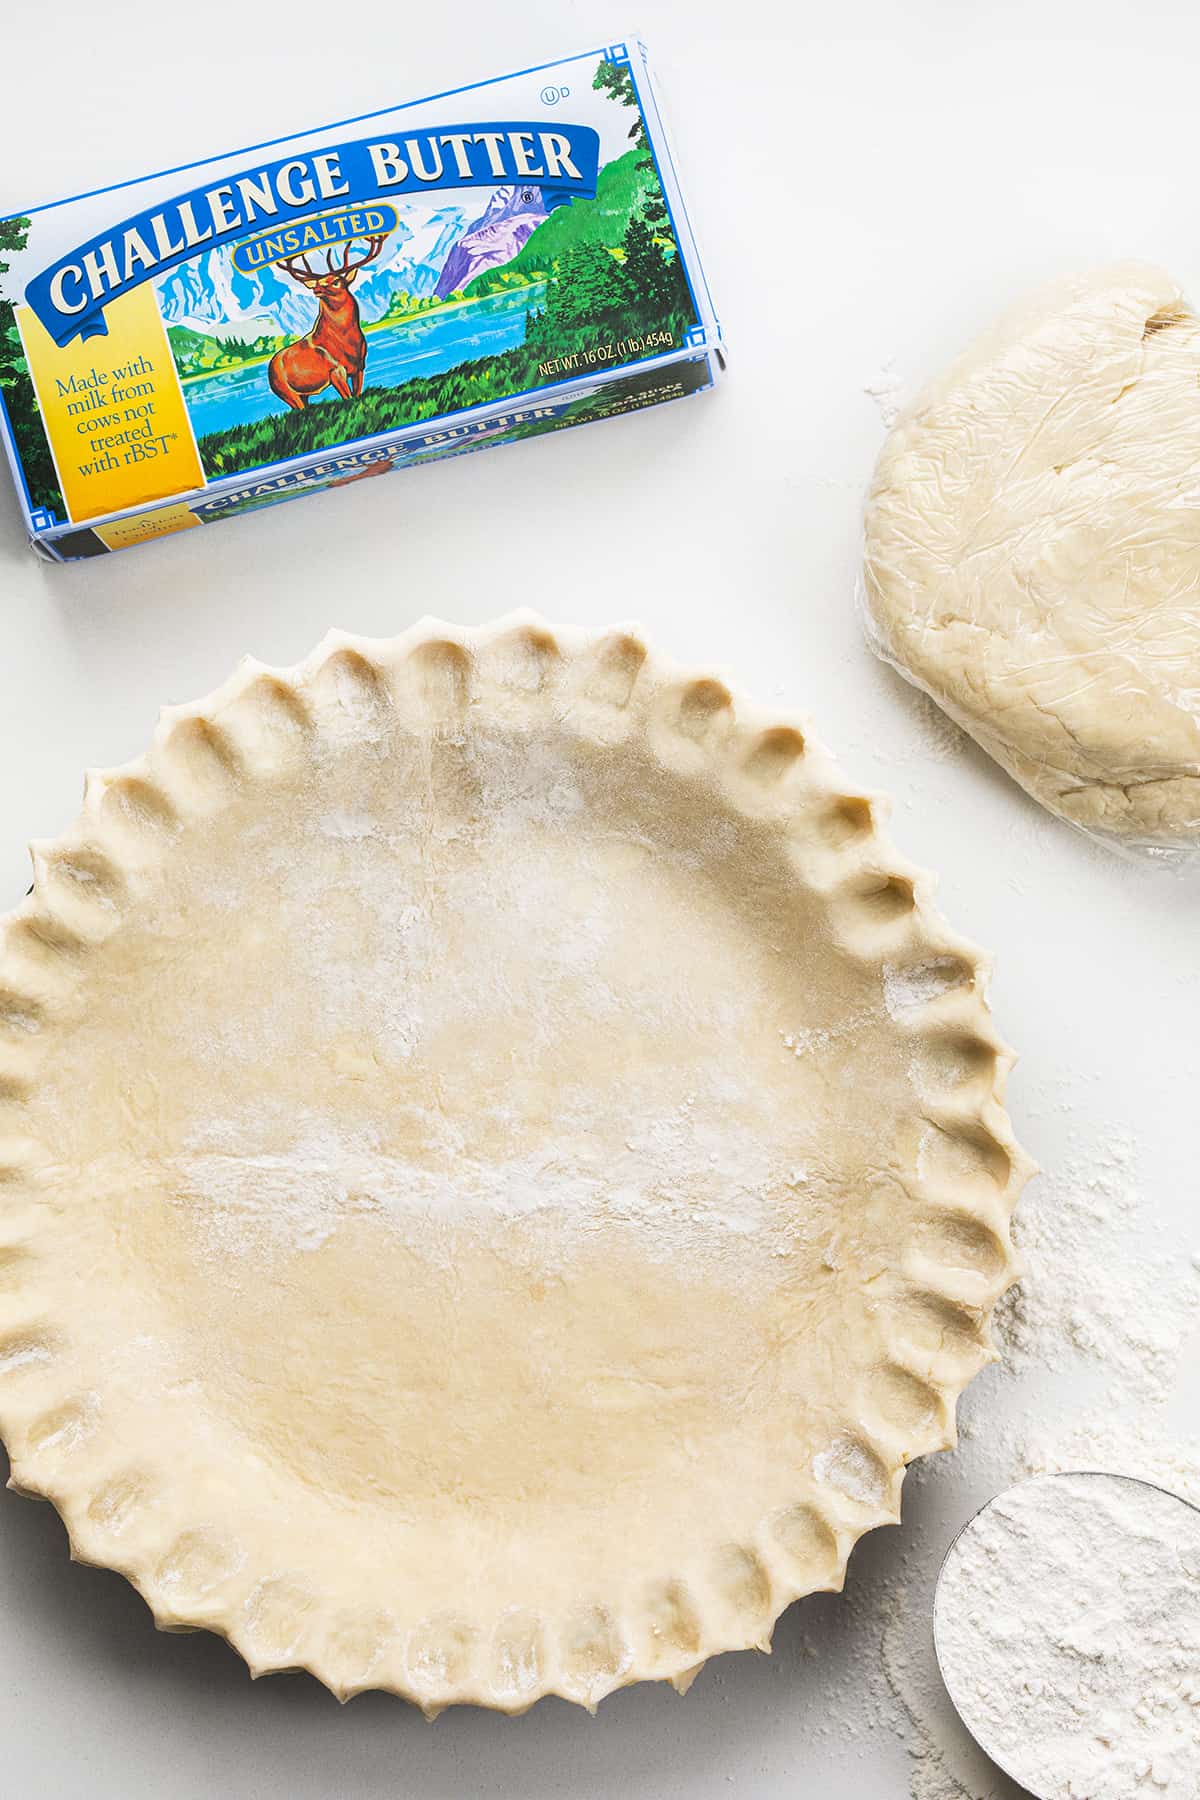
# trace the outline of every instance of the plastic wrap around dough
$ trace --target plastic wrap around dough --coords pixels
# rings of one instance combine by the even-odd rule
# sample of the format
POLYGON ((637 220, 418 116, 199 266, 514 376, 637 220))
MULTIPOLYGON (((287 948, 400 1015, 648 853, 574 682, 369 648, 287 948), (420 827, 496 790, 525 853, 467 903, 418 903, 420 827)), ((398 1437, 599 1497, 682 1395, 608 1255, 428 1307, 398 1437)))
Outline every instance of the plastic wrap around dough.
POLYGON ((896 423, 879 458, 867 504, 864 591, 872 642, 878 653, 929 694, 1045 807, 1107 843, 1170 858, 1200 857, 1200 324, 1170 277, 1152 267, 1125 265, 1058 283, 1013 311, 955 362, 896 423))

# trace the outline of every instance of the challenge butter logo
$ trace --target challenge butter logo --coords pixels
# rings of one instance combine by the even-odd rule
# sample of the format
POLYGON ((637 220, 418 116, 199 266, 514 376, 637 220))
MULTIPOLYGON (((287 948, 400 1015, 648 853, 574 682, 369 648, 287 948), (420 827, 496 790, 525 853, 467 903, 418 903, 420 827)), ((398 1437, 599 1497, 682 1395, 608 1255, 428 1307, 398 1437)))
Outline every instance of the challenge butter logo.
POLYGON ((596 195, 600 149, 599 134, 592 127, 569 125, 551 131, 540 124, 520 121, 452 127, 394 140, 363 140, 281 160, 190 192, 126 220, 60 258, 26 284, 25 299, 56 345, 106 334, 104 308, 121 295, 196 255, 198 251, 247 237, 254 227, 295 222, 326 202, 354 202, 364 209, 384 196, 425 190, 537 183, 547 208, 596 195))

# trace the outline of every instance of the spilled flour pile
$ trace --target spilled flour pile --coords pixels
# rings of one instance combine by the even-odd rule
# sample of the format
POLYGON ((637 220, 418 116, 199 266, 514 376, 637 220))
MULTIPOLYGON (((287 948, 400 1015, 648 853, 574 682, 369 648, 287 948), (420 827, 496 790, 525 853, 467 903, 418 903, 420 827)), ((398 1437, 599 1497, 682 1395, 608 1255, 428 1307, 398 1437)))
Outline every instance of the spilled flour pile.
MULTIPOLYGON (((1032 1183, 1018 1214, 1016 1234, 1029 1277, 999 1308, 994 1331, 1005 1362, 971 1386, 959 1411, 961 1448, 948 1459, 969 1490, 958 1514, 945 1511, 947 1458, 928 1459, 910 1470, 904 1502, 909 1529, 903 1546, 883 1546, 866 1581, 855 1582, 853 1564, 847 1597, 869 1684, 831 1727, 853 1739, 865 1728, 899 1734, 910 1754, 910 1800, 1020 1800, 1020 1790, 978 1751, 954 1713, 935 1662, 931 1625, 933 1593, 942 1556, 960 1526, 996 1493, 1027 1476, 1049 1471, 1100 1469, 1141 1477, 1200 1504, 1200 1441, 1182 1438, 1170 1418, 1170 1403, 1200 1326, 1200 1242, 1180 1249, 1155 1239, 1139 1187, 1136 1150, 1128 1137, 1117 1133, 1032 1183), (1066 1417, 1028 1399, 1024 1385, 1036 1375, 1047 1384, 1070 1383, 1071 1411, 1066 1417)), ((1200 1705, 1192 1703, 1197 1685, 1181 1676, 1162 1731, 1126 1786, 1056 1790, 1072 1800, 1193 1800, 1200 1792, 1196 1763, 1181 1759, 1179 1733, 1190 1728, 1200 1758, 1200 1705)))
POLYGON ((1001 1302, 995 1327, 1008 1367, 1016 1373, 1055 1361, 1065 1351, 1102 1369, 1117 1399, 1136 1393, 1161 1402, 1172 1383, 1182 1343, 1195 1324, 1200 1293, 1200 1270, 1170 1249, 1145 1252, 1144 1204, 1136 1186, 1134 1146, 1128 1137, 1116 1137, 1089 1157, 1069 1160, 1055 1176, 1035 1183, 1019 1214, 1015 1234, 1027 1267, 1027 1279, 1001 1302))

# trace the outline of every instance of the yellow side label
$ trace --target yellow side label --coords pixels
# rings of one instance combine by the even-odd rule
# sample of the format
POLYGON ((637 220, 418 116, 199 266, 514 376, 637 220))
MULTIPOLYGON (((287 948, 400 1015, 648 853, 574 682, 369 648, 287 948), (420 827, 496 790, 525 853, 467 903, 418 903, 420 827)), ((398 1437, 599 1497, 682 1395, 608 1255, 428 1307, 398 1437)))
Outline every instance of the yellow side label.
POLYGON ((69 516, 76 523, 203 487, 205 478, 153 287, 146 283, 105 307, 107 335, 58 347, 28 306, 17 306, 15 314, 69 516))
POLYGON ((181 530, 199 526, 200 521, 182 502, 167 507, 93 528, 96 536, 112 550, 119 550, 154 538, 181 530))

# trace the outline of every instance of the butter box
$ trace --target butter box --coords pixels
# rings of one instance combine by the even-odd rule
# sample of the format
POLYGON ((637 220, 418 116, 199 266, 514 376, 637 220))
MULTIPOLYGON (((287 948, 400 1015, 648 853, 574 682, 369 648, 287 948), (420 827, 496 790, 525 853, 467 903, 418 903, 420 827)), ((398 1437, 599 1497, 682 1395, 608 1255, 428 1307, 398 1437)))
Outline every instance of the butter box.
POLYGON ((721 334, 683 203, 643 45, 629 38, 581 55, 24 212, 0 221, 0 424, 34 548, 52 561, 78 560, 375 475, 620 414, 711 388, 722 365, 721 334))

